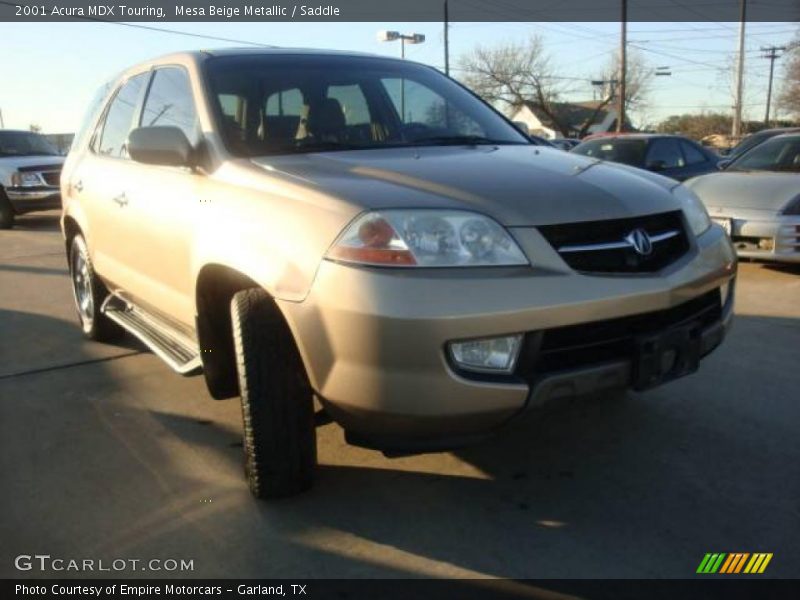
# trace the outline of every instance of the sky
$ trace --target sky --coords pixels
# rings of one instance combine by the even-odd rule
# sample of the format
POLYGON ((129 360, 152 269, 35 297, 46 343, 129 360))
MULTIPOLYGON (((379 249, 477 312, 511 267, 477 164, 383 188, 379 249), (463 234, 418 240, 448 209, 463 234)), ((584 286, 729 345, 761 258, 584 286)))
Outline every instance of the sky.
MULTIPOLYGON (((399 56, 399 42, 386 43, 377 41, 377 30, 385 29, 426 34, 426 43, 406 46, 406 58, 444 68, 442 23, 155 23, 143 24, 148 27, 173 30, 169 32, 111 23, 0 23, 0 107, 6 128, 27 128, 34 123, 46 133, 74 132, 95 90, 121 70, 152 57, 176 51, 238 46, 244 44, 196 37, 211 36, 281 46, 351 50, 399 56)), ((652 78, 645 108, 633 114, 635 126, 656 124, 670 115, 706 111, 731 112, 732 69, 737 47, 738 23, 632 23, 628 27, 629 52, 640 53, 649 68, 668 67, 672 76, 652 78)), ((591 79, 598 79, 619 45, 619 23, 510 23, 454 23, 450 30, 451 66, 457 67, 459 58, 477 45, 489 47, 510 41, 522 41, 539 34, 557 72, 569 82, 567 100, 579 101, 593 98, 591 79)), ((748 23, 746 33, 745 118, 763 119, 766 101, 769 61, 761 58, 760 46, 785 45, 800 34, 800 23, 748 23)), ((776 87, 780 88, 783 72, 781 59, 776 62, 776 87)), ((458 78, 459 70, 450 73, 458 78)))

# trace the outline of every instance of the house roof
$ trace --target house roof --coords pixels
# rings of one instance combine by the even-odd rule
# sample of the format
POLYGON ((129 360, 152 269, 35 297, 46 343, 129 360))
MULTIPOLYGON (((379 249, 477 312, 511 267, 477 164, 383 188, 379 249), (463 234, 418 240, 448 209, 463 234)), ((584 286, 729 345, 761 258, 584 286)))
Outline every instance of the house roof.
MULTIPOLYGON (((587 102, 569 103, 565 102, 553 103, 553 111, 560 122, 567 124, 570 129, 577 130, 581 129, 586 122, 594 117, 590 125, 600 123, 605 120, 609 111, 604 109, 599 110, 595 116, 596 109, 603 103, 592 101, 587 102)), ((530 103, 525 103, 525 105, 536 117, 544 126, 553 129, 558 129, 555 122, 540 108, 530 103)))

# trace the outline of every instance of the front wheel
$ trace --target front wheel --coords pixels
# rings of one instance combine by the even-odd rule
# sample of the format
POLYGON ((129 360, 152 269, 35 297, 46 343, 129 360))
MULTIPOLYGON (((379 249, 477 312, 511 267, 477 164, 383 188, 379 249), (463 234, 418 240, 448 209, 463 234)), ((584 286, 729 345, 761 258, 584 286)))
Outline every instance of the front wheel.
POLYGON ((313 394, 298 350, 290 330, 271 298, 261 289, 254 288, 237 292, 231 303, 234 342, 242 405, 245 461, 245 470, 251 492, 258 498, 282 497, 297 494, 311 487, 316 463, 316 435, 314 421, 313 394))
POLYGON ((89 255, 87 247, 82 235, 78 234, 72 240, 70 245, 69 264, 74 298, 82 331, 87 338, 101 342, 112 341, 120 337, 123 332, 122 328, 110 319, 100 311, 102 303, 109 294, 108 290, 95 273, 89 255))
POLYGON ((13 228, 15 217, 15 213, 11 204, 4 192, 2 188, 0 188, 0 229, 9 229, 13 228))

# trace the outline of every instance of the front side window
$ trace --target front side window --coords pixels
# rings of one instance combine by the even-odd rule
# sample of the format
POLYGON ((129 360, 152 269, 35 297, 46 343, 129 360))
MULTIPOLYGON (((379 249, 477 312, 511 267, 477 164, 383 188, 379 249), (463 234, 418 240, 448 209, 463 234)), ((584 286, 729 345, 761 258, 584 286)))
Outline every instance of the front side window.
POLYGON ((730 164, 726 171, 775 171, 800 172, 800 136, 793 136, 784 138, 780 137, 773 138, 757 146, 730 164))
POLYGON ((473 135, 477 136, 484 135, 480 124, 457 108, 449 105, 445 99, 431 88, 411 80, 395 79, 384 79, 382 82, 402 122, 407 126, 416 124, 435 130, 455 130, 460 135, 468 136, 473 135))
POLYGON ((687 165, 695 165, 707 162, 706 156, 692 144, 682 140, 681 145, 686 162, 687 165))
POLYGON ((128 158, 126 143, 129 132, 134 126, 134 120, 140 97, 150 73, 143 73, 133 77, 124 84, 112 101, 108 109, 96 149, 97 153, 106 156, 117 158, 128 158))
POLYGON ((441 145, 470 143, 529 144, 518 131, 490 108, 454 82, 430 68, 399 61, 360 57, 288 55, 214 57, 206 63, 209 85, 218 109, 218 120, 226 144, 233 153, 245 156, 326 150, 341 150, 419 145, 441 145), (240 98, 238 105, 246 109, 234 119, 231 99, 240 98))
POLYGON ((156 70, 151 83, 144 106, 141 119, 141 127, 173 126, 181 130, 192 145, 196 146, 200 138, 200 128, 191 89, 189 77, 186 71, 177 67, 167 67, 156 70))
POLYGON ((661 168, 661 169, 682 167, 686 165, 677 140, 673 138, 657 138, 652 141, 648 150, 646 161, 646 168, 661 168))
POLYGON ((572 152, 599 159, 622 163, 637 167, 641 167, 644 163, 644 157, 646 149, 646 141, 642 139, 619 137, 617 138, 601 138, 581 143, 572 152))

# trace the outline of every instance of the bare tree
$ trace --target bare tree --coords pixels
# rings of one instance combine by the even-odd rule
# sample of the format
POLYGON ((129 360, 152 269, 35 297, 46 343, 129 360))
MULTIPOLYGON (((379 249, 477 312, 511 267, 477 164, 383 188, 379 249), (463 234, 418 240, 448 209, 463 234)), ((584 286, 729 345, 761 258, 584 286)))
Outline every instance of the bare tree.
MULTIPOLYGON (((626 114, 646 109, 648 105, 648 98, 654 71, 648 64, 642 53, 634 49, 627 49, 625 104, 626 114)), ((620 54, 614 53, 610 59, 603 75, 603 80, 609 81, 618 80, 620 72, 620 54)), ((616 90, 613 86, 609 93, 604 94, 604 99, 607 103, 617 100, 616 90)))
POLYGON ((787 53, 784 71, 785 74, 778 98, 778 107, 790 114, 795 116, 800 117, 800 34, 790 46, 791 50, 787 53))
MULTIPOLYGON (((486 100, 502 108, 515 109, 526 106, 535 112, 547 117, 565 138, 577 134, 579 138, 587 134, 589 129, 616 98, 615 86, 608 86, 603 92, 603 97, 589 107, 577 107, 562 101, 563 96, 578 90, 570 90, 567 86, 570 81, 574 82, 576 78, 558 75, 550 57, 545 51, 540 37, 534 35, 525 42, 512 42, 490 47, 477 46, 472 52, 461 58, 459 66, 464 73, 463 82, 486 100)), ((652 70, 648 68, 640 54, 629 54, 627 84, 627 107, 632 110, 643 107, 652 70)), ((619 58, 612 58, 602 78, 611 81, 619 78, 619 58)), ((588 92, 588 79, 581 89, 588 92)))
POLYGON ((555 76, 551 58, 544 51, 540 36, 533 36, 524 42, 511 42, 491 47, 478 46, 471 52, 460 59, 459 66, 464 75, 462 79, 467 86, 487 101, 503 108, 514 109, 526 106, 547 116, 565 136, 569 135, 569 126, 560 119, 557 102, 564 91, 563 80, 555 76))

